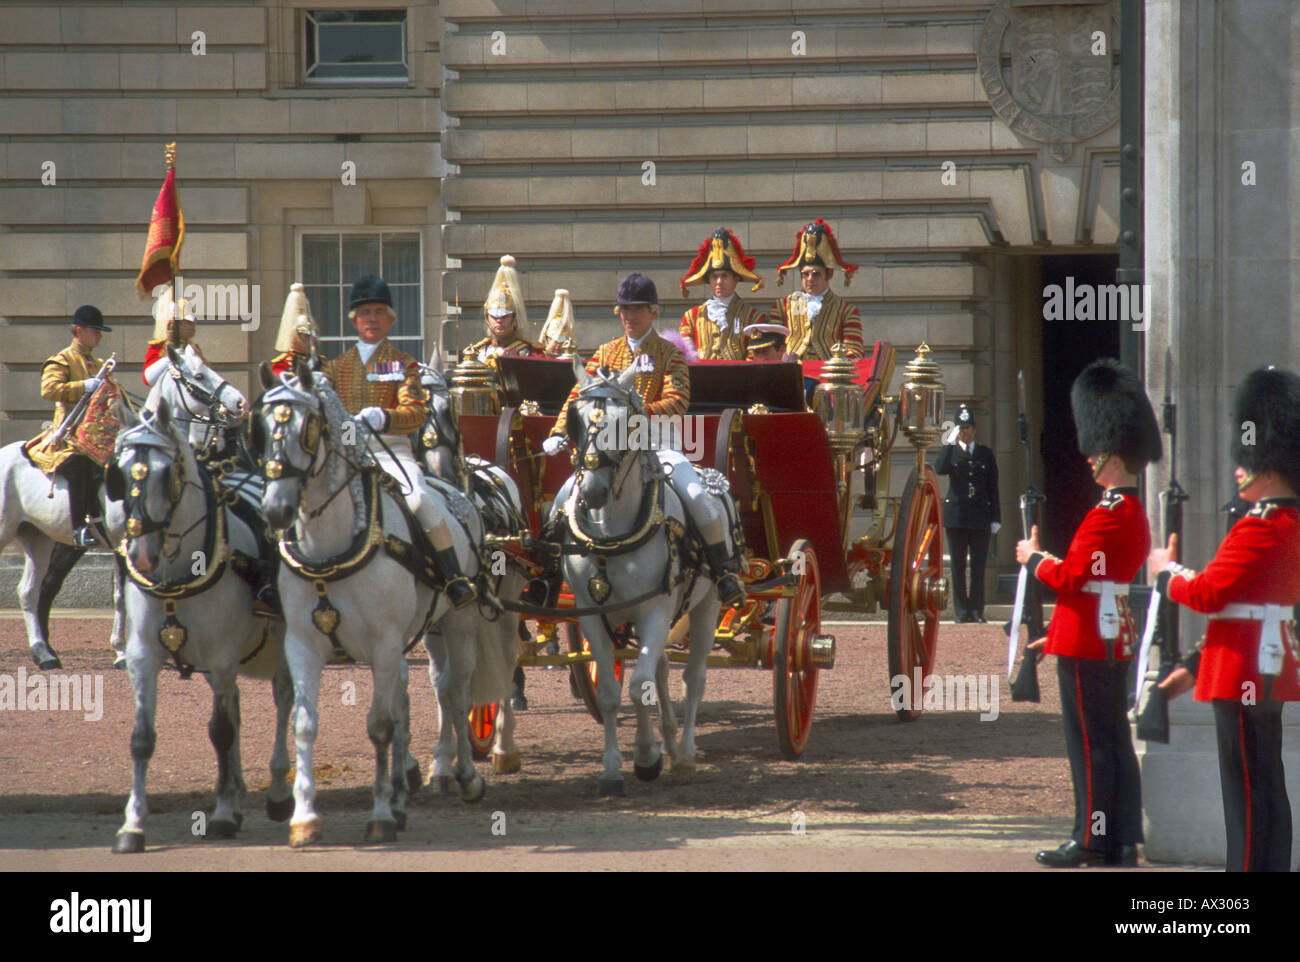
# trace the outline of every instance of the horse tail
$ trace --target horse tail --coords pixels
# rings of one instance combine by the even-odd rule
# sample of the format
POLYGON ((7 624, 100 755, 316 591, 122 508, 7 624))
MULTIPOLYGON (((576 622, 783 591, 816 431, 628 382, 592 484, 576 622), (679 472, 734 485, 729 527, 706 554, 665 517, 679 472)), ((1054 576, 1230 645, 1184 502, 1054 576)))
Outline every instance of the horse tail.
MULTIPOLYGON (((480 618, 478 622, 476 662, 471 681, 472 703, 483 704, 501 701, 508 697, 517 659, 518 631, 518 617, 512 614, 503 613, 492 621, 480 618)), ((522 589, 518 574, 512 571, 502 582, 500 590, 511 597, 517 597, 522 589)))

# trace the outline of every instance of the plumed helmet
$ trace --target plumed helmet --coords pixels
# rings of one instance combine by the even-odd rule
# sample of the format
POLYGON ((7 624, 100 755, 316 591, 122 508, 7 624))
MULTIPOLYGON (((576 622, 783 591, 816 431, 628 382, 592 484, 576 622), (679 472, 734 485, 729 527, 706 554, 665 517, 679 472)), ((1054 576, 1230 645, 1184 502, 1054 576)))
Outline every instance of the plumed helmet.
POLYGON ((711 273, 716 270, 729 270, 739 278, 753 282, 751 291, 762 289, 763 281, 754 271, 755 263, 754 258, 746 256, 740 242, 728 228, 720 227, 700 244, 696 257, 678 283, 683 296, 687 294, 688 287, 707 282, 711 273))
POLYGON ((1105 453, 1120 455, 1126 462, 1143 464, 1159 461, 1162 455, 1162 441, 1153 408, 1142 384, 1130 370, 1111 358, 1102 358, 1087 366, 1074 381, 1070 397, 1080 452, 1087 456, 1105 453))
POLYGON ((486 321, 486 316, 499 317, 514 313, 516 320, 516 328, 520 334, 526 334, 527 330, 526 310, 515 258, 510 255, 503 255, 488 295, 483 305, 486 321))
POLYGON ((189 302, 182 298, 179 302, 174 299, 173 285, 168 285, 155 301, 153 312, 155 323, 153 340, 169 339, 173 332, 175 318, 179 317, 185 320, 195 321, 196 317, 189 302))
POLYGON ((574 313, 569 290, 560 288, 556 290, 544 325, 540 336, 544 345, 548 339, 555 341, 562 342, 574 339, 574 313))
POLYGON ((829 270, 839 269, 844 272, 846 286, 850 283, 853 275, 860 265, 844 262, 838 244, 829 225, 820 217, 799 229, 793 253, 787 261, 777 267, 779 286, 783 281, 785 271, 793 269, 797 270, 807 265, 817 265, 829 270))
POLYGON ((279 329, 274 349, 279 352, 296 351, 300 353, 309 353, 311 341, 317 337, 318 333, 302 283, 296 281, 291 286, 284 305, 279 329))
POLYGON ((1235 462, 1253 475, 1270 470, 1279 473, 1295 490, 1300 491, 1300 378, 1295 373, 1275 367, 1252 370, 1237 389, 1234 400, 1232 430, 1232 452, 1235 462))

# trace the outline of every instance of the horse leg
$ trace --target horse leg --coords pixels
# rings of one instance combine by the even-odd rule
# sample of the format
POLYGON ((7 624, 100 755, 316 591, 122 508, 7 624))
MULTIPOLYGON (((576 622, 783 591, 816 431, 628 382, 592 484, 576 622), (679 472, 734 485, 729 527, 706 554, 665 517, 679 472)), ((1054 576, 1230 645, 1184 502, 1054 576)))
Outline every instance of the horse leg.
POLYGON ((677 755, 677 722, 669 687, 670 673, 666 653, 659 658, 656 673, 656 681, 659 698, 660 726, 663 750, 667 757, 670 769, 674 763, 677 755))
POLYGON ((399 723, 396 717, 398 696, 396 688, 402 676, 389 652, 375 652, 372 658, 372 675, 374 692, 367 718, 367 731, 375 751, 375 774, 372 812, 365 831, 365 841, 372 844, 396 841, 396 820, 391 805, 393 790, 389 765, 389 755, 392 750, 395 729, 399 723))
POLYGON ((240 713, 238 688, 233 674, 211 672, 208 677, 213 693, 213 710, 209 725, 209 735, 217 757, 218 773, 216 788, 216 806, 208 825, 208 836, 217 839, 233 839, 242 822, 240 774, 239 742, 240 713))
POLYGON ((47 570, 41 580, 38 595, 37 612, 41 628, 41 635, 52 652, 49 617, 54 602, 68 574, 85 553, 86 549, 53 542, 47 570))
POLYGON ((136 634, 130 648, 131 654, 129 667, 136 707, 135 722, 130 742, 130 749, 133 761, 132 790, 125 809, 125 819, 115 838, 112 851, 121 854, 139 853, 145 850, 144 821, 148 814, 146 783, 148 767, 156 744, 156 731, 154 723, 157 691, 158 658, 154 656, 142 634, 136 634))
MULTIPOLYGON (((520 753, 514 739, 516 720, 511 697, 506 697, 501 700, 496 722, 496 732, 492 753, 492 771, 498 774, 511 774, 519 772, 522 766, 520 753)), ((517 669, 519 630, 520 620, 503 616, 488 626, 492 643, 497 645, 507 665, 517 669)), ((522 585, 509 583, 508 596, 515 597, 522 589, 522 585)))
POLYGON ((322 833, 321 821, 314 807, 316 793, 312 765, 313 748, 318 730, 318 713, 317 706, 324 655, 311 638, 301 641, 291 634, 286 637, 286 652, 293 680, 296 765, 294 784, 294 810, 290 825, 290 846, 302 847, 320 840, 322 833))
POLYGON ((430 681, 436 695, 439 723, 439 730, 430 780, 435 792, 442 795, 450 795, 454 768, 456 738, 450 702, 444 689, 444 677, 449 673, 447 645, 441 631, 427 632, 424 643, 429 656, 429 671, 430 681))
POLYGON ((675 782, 688 782, 693 778, 695 770, 695 729, 698 711, 705 687, 707 662, 717 624, 719 604, 710 583, 696 589, 707 593, 690 611, 691 639, 688 660, 684 673, 686 701, 682 731, 672 775, 675 782))
MULTIPOLYGON (((474 624, 467 624, 463 627, 454 628, 450 625, 446 637, 452 639, 448 645, 447 669, 440 675, 440 680, 455 731, 456 755, 454 774, 462 799, 468 803, 477 802, 485 796, 486 783, 474 764, 472 748, 469 737, 469 715, 471 704, 471 681, 475 665, 477 638, 474 624)), ((472 611, 466 613, 470 622, 478 618, 472 611)))
POLYGON ((391 806, 398 831, 405 831, 407 818, 406 811, 408 776, 407 760, 410 755, 410 723, 409 670, 405 657, 402 653, 398 659, 399 681, 394 700, 394 723, 391 749, 392 755, 391 773, 392 777, 392 797, 391 806))
POLYGON ((635 775, 642 781, 654 781, 662 771, 664 747, 656 739, 650 708, 659 704, 669 695, 665 687, 661 687, 658 679, 660 662, 664 657, 664 648, 669 626, 662 610, 655 610, 637 621, 638 638, 642 647, 629 683, 629 693, 637 717, 636 736, 633 758, 635 775))
POLYGON ((605 737, 605 747, 602 757, 603 769, 597 785, 597 797, 621 796, 625 794, 621 769, 622 760, 617 741, 617 716, 620 705, 622 684, 614 675, 613 643, 599 617, 584 617, 579 620, 580 628, 590 647, 597 666, 598 680, 596 698, 602 714, 605 737))
POLYGON ((62 664, 56 654, 49 648, 39 611, 40 589, 49 566, 55 542, 36 529, 28 525, 20 528, 17 536, 25 555, 24 571, 18 587, 19 600, 27 630, 31 656, 40 670, 62 669, 62 664))
POLYGON ((115 553, 113 557, 115 562, 113 580, 114 623, 110 640, 110 644, 115 653, 114 668, 122 669, 126 668, 126 627, 124 601, 125 595, 125 561, 121 555, 115 553))
POLYGON ((272 679, 272 689, 276 712, 276 724, 274 746, 270 764, 271 782, 267 792, 267 815, 272 821, 281 822, 289 818, 293 809, 292 795, 288 780, 290 761, 287 744, 289 724, 292 712, 294 689, 287 662, 282 656, 272 679))

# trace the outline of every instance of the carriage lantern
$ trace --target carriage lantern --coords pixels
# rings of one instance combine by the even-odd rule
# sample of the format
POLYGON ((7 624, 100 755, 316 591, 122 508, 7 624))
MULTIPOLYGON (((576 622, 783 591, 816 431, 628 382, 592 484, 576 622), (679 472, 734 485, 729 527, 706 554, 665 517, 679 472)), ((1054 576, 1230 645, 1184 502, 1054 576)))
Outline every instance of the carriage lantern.
POLYGON ((899 427, 916 449, 918 473, 922 470, 926 449, 941 435, 945 393, 941 369, 938 363, 931 359, 931 350, 924 342, 917 348, 916 355, 904 368, 904 380, 899 393, 899 427))
POLYGON ((500 401, 496 391, 497 378, 494 371, 467 351, 450 376, 450 394, 453 415, 458 422, 462 414, 483 415, 497 415, 500 411, 500 401))
POLYGON ((863 439, 866 429, 865 388, 856 381, 856 366, 841 342, 833 347, 833 357, 822 366, 819 382, 814 392, 812 407, 825 424, 829 440, 836 454, 849 456, 863 439))

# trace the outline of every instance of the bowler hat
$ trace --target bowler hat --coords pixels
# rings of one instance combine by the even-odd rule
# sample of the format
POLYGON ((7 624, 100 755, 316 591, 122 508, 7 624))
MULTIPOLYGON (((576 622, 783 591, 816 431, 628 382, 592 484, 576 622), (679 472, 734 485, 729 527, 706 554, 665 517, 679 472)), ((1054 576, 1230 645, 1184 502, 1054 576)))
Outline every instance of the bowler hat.
POLYGON ((363 275, 355 280, 352 286, 349 298, 349 311, 362 304, 377 302, 392 306, 391 294, 387 283, 380 277, 373 275, 363 275))
POLYGON ((622 279, 618 286, 617 301, 617 306, 657 305, 658 301, 656 288, 651 278, 639 272, 632 272, 622 279))
POLYGON ((92 305, 83 305, 74 312, 72 323, 77 326, 95 329, 104 332, 111 332, 111 328, 105 325, 103 316, 99 309, 92 305))

